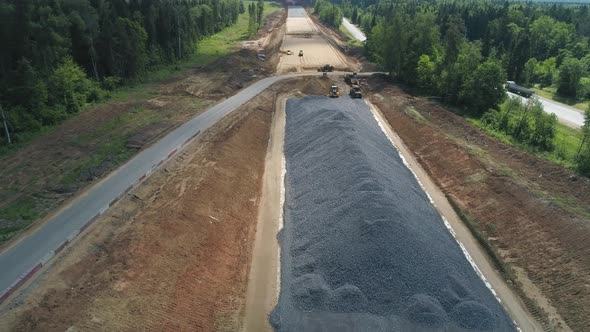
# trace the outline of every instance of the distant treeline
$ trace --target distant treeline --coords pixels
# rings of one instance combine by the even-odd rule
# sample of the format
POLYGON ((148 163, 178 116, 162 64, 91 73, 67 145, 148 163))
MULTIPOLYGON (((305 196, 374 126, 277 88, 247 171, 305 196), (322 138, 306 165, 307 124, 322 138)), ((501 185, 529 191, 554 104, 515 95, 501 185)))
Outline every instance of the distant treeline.
MULTIPOLYGON (((111 89, 122 81, 136 78, 152 67, 176 61, 195 51, 195 42, 201 38, 212 34, 236 22, 239 14, 244 12, 244 5, 241 0, 0 0, 0 104, 8 118, 9 130, 17 140, 19 133, 34 131, 42 127, 60 122, 70 114, 79 111, 86 103, 100 98, 104 89, 111 89)), ((5 131, 2 127, 0 142, 6 142, 5 131)))
POLYGON ((342 21, 343 15, 342 10, 337 6, 325 0, 316 0, 314 6, 314 13, 318 15, 320 20, 325 23, 334 27, 339 27, 342 21))
MULTIPOLYGON (((559 94, 568 97, 576 97, 582 99, 590 97, 590 48, 588 42, 590 35, 590 12, 588 6, 490 1, 390 1, 374 2, 342 1, 340 5, 345 17, 350 17, 353 22, 360 25, 369 36, 369 46, 374 54, 385 61, 392 60, 380 53, 377 40, 384 36, 386 40, 399 37, 413 29, 417 18, 426 18, 435 25, 431 28, 438 36, 432 38, 430 49, 421 54, 415 54, 409 65, 415 67, 420 56, 425 53, 434 61, 453 58, 456 51, 451 43, 457 43, 459 37, 468 42, 476 42, 483 58, 497 60, 504 70, 507 78, 525 85, 539 84, 543 86, 555 85, 559 94), (411 25, 400 27, 400 31, 391 28, 392 24, 400 19, 411 25), (384 34, 398 34, 390 38, 384 34), (444 54, 448 50, 452 54, 444 54), (371 46, 371 38, 374 42, 371 46)), ((416 68, 408 70, 412 75, 416 68)))
MULTIPOLYGON (((398 80, 419 89, 424 93, 441 97, 446 102, 457 105, 478 116, 487 114, 482 120, 491 127, 539 150, 549 151, 555 148, 556 118, 543 113, 541 105, 518 106, 504 102, 505 96, 503 85, 507 79, 527 85, 553 86, 561 96, 582 99, 590 98, 590 11, 588 6, 493 1, 489 0, 464 1, 460 0, 430 1, 399 0, 395 1, 353 0, 337 1, 332 1, 345 17, 350 17, 352 22, 360 25, 367 35, 366 47, 369 54, 398 80)), ((583 139, 575 157, 579 170, 585 174, 590 174, 590 114, 589 110, 583 139)))

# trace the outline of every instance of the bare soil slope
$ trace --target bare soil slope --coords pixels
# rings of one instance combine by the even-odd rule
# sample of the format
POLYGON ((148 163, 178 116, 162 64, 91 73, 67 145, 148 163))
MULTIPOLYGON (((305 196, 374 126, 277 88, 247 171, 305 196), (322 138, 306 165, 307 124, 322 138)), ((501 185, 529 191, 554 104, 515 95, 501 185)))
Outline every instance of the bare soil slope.
POLYGON ((590 329, 590 184, 588 179, 575 177, 572 173, 558 166, 506 145, 486 135, 472 126, 468 122, 437 104, 411 96, 397 87, 375 79, 370 81, 373 94, 371 99, 382 111, 390 124, 409 147, 422 165, 460 211, 482 242, 499 261, 507 278, 523 296, 530 310, 545 322, 546 329, 585 331, 590 329))
POLYGON ((66 260, 57 264, 47 276, 45 283, 26 300, 27 305, 9 314, 13 319, 3 320, 9 330, 63 331, 69 328, 112 330, 203 330, 235 330, 241 312, 253 236, 255 231, 257 208, 272 109, 272 96, 266 94, 212 128, 200 141, 194 144, 152 178, 95 225, 89 234, 70 249, 66 260))

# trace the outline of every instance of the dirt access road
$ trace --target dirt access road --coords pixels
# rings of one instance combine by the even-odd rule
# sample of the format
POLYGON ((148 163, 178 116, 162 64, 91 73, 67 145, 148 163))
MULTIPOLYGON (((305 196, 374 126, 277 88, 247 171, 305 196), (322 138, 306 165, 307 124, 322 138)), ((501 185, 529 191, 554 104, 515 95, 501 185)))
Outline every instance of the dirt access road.
POLYGON ((353 70, 353 66, 326 38, 302 7, 292 6, 288 10, 288 15, 286 23, 286 31, 281 48, 282 52, 277 71, 279 73, 310 70, 317 70, 317 68, 326 64, 331 64, 338 70, 353 70), (299 56, 299 50, 303 51, 303 56, 299 56), (289 49, 293 53, 290 55, 286 54, 289 49))

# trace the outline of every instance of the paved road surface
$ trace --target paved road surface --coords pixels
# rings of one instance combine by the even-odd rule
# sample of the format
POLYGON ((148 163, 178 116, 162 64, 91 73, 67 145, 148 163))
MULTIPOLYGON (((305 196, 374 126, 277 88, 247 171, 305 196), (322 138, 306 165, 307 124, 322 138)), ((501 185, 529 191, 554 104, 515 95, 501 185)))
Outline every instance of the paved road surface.
MULTIPOLYGON (((557 116, 559 121, 571 127, 576 128, 580 128, 584 123, 584 118, 583 114, 576 110, 572 108, 557 102, 553 101, 537 96, 544 107, 544 111, 548 113, 553 113, 557 116)), ((508 92, 509 97, 520 97, 523 101, 527 101, 528 99, 512 93, 508 92)))
MULTIPOLYGON (((132 159, 98 183, 93 186, 74 201, 60 211, 33 233, 25 237, 0 254, 0 303, 6 299, 8 293, 20 287, 19 280, 27 279, 59 251, 70 241, 77 236, 84 227, 97 216, 105 212, 113 202, 126 193, 129 188, 137 183, 159 166, 161 162, 173 154, 197 135, 213 125, 225 116, 260 93, 271 85, 284 79, 300 76, 314 76, 322 74, 315 72, 307 72, 268 77, 259 81, 244 89, 235 95, 221 102, 174 130, 150 147, 142 151, 132 159)), ((368 75, 373 73, 364 73, 368 75)))
POLYGON ((342 23, 347 30, 353 35, 353 37, 362 42, 363 42, 367 39, 365 35, 360 29, 345 18, 344 17, 342 23))

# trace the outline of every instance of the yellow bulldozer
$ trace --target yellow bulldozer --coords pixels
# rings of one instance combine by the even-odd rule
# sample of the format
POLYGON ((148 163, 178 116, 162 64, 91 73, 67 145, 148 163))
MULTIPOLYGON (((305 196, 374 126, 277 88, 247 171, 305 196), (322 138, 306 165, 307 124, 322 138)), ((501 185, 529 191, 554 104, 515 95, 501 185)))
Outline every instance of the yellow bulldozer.
POLYGON ((334 98, 340 97, 339 96, 339 89, 337 85, 332 85, 330 89, 329 97, 334 98))

